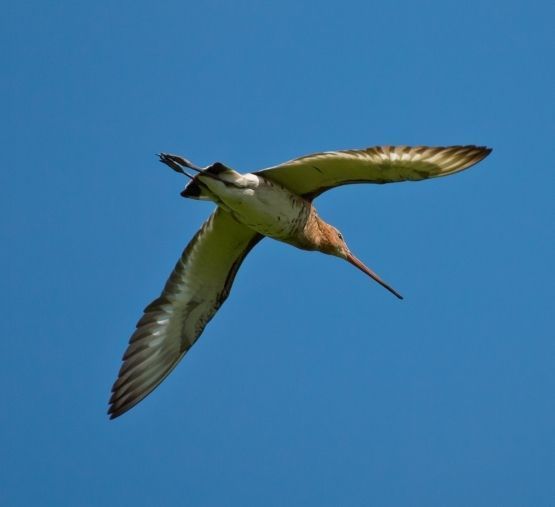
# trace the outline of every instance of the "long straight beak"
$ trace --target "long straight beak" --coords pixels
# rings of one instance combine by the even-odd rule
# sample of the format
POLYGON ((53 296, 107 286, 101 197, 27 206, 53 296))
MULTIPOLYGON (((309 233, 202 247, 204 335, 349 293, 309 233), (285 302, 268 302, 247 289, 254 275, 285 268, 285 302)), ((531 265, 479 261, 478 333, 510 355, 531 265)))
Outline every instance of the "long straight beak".
POLYGON ((393 294, 400 299, 404 298, 394 289, 386 283, 375 273, 366 266, 357 258, 349 252, 346 256, 346 260, 353 265, 369 276, 378 283, 393 294))

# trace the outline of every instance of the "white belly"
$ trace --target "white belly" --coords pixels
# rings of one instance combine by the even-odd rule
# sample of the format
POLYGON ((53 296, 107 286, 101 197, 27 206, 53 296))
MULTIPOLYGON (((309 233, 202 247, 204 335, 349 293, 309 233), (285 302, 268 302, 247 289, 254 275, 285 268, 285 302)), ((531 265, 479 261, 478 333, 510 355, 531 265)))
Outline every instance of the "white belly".
POLYGON ((202 181, 217 198, 218 204, 232 213, 238 220, 257 232, 279 240, 286 241, 301 227, 305 224, 310 211, 309 205, 305 200, 282 187, 269 181, 252 174, 246 174, 241 176, 243 188, 227 184, 212 178, 202 177, 202 181))

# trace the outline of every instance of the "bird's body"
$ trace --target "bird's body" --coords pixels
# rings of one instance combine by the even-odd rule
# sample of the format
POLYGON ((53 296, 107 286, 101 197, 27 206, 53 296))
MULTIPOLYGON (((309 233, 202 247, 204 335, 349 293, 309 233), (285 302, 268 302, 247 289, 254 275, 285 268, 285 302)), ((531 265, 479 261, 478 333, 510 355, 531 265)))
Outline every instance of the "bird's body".
POLYGON ((205 187, 207 196, 222 208, 231 214, 236 220, 262 235, 303 248, 308 246, 304 233, 305 227, 315 212, 311 203, 282 186, 263 177, 250 173, 242 175, 231 170, 226 170, 219 173, 219 179, 201 174, 195 179, 205 187))
POLYGON ((402 297, 351 253, 339 231, 321 219, 312 203, 313 199, 325 190, 344 184, 366 182, 381 183, 432 178, 460 171, 482 160, 492 150, 473 146, 458 146, 443 148, 385 146, 358 150, 321 153, 304 157, 255 173, 241 174, 219 163, 201 169, 180 156, 161 154, 161 161, 192 179, 181 195, 189 198, 214 201, 218 208, 204 224, 183 252, 161 295, 147 307, 123 357, 124 362, 112 390, 109 413, 113 419, 130 409, 156 388, 171 371, 200 335, 206 325, 227 297, 236 274, 244 258, 257 242, 266 236, 306 250, 315 250, 345 259, 397 296, 402 297), (199 173, 193 177, 186 173, 187 167, 199 173))

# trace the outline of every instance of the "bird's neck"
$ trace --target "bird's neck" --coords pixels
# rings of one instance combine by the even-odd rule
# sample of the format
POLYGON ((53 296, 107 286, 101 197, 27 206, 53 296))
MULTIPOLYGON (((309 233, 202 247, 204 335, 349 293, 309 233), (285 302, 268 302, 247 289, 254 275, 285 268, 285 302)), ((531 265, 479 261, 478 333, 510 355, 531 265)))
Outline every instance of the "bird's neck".
POLYGON ((311 206, 311 210, 304 230, 304 234, 309 244, 311 250, 317 250, 329 254, 333 252, 334 250, 331 240, 332 235, 331 226, 321 219, 313 206, 311 206))

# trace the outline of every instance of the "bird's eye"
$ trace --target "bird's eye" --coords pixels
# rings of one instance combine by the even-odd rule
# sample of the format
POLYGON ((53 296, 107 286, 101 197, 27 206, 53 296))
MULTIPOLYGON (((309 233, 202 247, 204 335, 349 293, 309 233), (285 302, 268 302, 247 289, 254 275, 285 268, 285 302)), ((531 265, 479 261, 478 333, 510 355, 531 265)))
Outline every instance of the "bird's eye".
POLYGON ((342 233, 338 231, 338 235, 339 239, 343 240, 343 238, 342 233))

